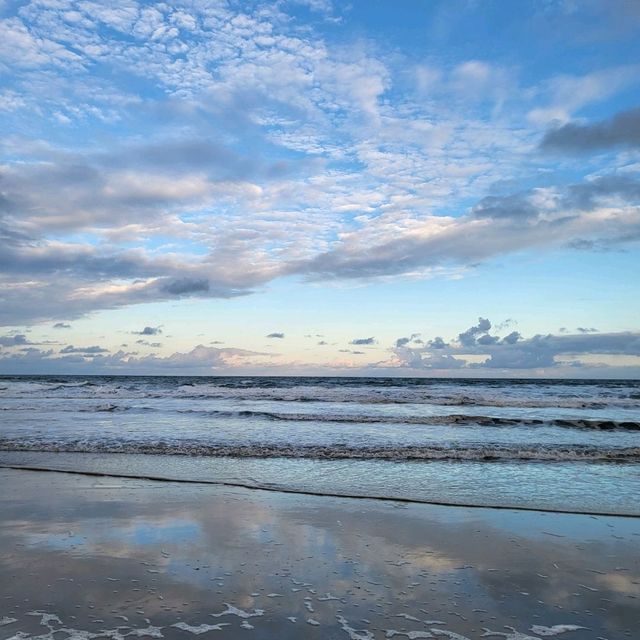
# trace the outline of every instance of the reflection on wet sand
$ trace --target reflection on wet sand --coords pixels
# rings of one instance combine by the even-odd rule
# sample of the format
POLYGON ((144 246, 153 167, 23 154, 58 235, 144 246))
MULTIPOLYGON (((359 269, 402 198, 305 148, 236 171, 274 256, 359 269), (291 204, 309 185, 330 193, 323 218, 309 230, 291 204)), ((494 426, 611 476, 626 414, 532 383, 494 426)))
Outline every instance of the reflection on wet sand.
POLYGON ((640 625, 640 520, 632 519, 453 508, 300 496, 132 480, 117 481, 66 475, 0 470, 2 527, 0 534, 0 639, 76 640, 140 638, 240 637, 253 638, 428 638, 473 639, 481 637, 523 640, 559 636, 586 640, 632 638, 640 625))

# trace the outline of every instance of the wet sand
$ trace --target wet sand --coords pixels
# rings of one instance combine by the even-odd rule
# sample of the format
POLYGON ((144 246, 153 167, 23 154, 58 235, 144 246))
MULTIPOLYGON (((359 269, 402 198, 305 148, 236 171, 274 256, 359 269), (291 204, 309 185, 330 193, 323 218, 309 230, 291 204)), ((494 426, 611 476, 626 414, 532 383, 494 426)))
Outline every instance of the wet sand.
POLYGON ((0 639, 77 640, 139 638, 348 638, 355 640, 378 638, 500 638, 522 640, 556 637, 580 640, 638 638, 640 626, 640 519, 410 504, 272 493, 238 488, 12 470, 0 469, 0 639))

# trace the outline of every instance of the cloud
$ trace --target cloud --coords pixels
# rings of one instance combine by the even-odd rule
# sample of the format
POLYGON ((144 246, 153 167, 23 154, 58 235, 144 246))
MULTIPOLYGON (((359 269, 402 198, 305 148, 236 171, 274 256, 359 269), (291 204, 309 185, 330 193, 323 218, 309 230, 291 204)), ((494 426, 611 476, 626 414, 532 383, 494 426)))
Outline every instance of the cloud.
POLYGON ((58 322, 53 325, 54 330, 55 329, 70 329, 71 327, 70 323, 58 322))
POLYGON ((620 147, 640 147, 640 108, 635 108, 617 114, 607 120, 589 124, 583 124, 571 122, 547 132, 541 141, 540 145, 543 150, 580 154, 620 147))
POLYGON ((21 346, 25 345, 32 344, 27 338, 25 334, 16 334, 10 335, 0 336, 0 345, 5 347, 16 346, 21 346))
POLYGON ((209 281, 202 278, 182 278, 173 280, 163 285, 161 288, 169 294, 178 296, 209 292, 210 288, 209 281))
POLYGON ((370 337, 368 338, 363 338, 355 339, 351 340, 349 344, 355 345, 357 346, 372 345, 376 344, 376 341, 374 337, 370 337))
POLYGON ((513 344, 505 344, 490 352, 489 358, 481 366, 485 368, 502 368, 517 369, 550 368, 557 367, 559 363, 558 358, 570 356, 601 355, 613 355, 640 356, 640 334, 628 332, 593 335, 564 335, 560 336, 548 335, 538 335, 526 340, 521 340, 513 344))
POLYGON ((158 342, 149 342, 146 340, 140 339, 136 341, 136 345, 137 344, 154 348, 158 348, 162 347, 162 343, 158 342))
POLYGON ((475 345, 477 336, 487 333, 491 328, 491 323, 488 319, 480 317, 477 324, 471 327, 458 335, 458 340, 460 344, 466 347, 475 345))
POLYGON ((613 204, 618 206, 622 203, 640 203, 640 180, 637 175, 616 174, 612 175, 598 176, 584 181, 583 183, 571 185, 565 189, 560 201, 562 205, 574 210, 591 211, 600 206, 605 206, 613 204))
POLYGON ((579 327, 578 326, 577 331, 584 334, 587 333, 597 333, 598 331, 598 329, 592 327, 592 328, 579 327))
POLYGON ((0 373, 76 373, 115 374, 119 373, 148 375, 161 374, 168 371, 187 374, 207 374, 213 371, 232 370, 269 355, 244 349, 207 347, 200 344, 187 352, 176 352, 168 356, 160 356, 154 355, 140 356, 122 351, 110 354, 98 347, 78 348, 69 346, 56 355, 52 350, 45 351, 33 348, 21 353, 0 352, 0 373))
POLYGON ((97 354, 108 353, 108 349, 106 349, 96 345, 95 346, 81 347, 76 347, 69 345, 60 350, 60 354, 70 354, 74 353, 86 355, 92 355, 97 354))
POLYGON ((561 74, 550 79, 539 88, 542 98, 547 102, 547 106, 538 106, 530 110, 527 116, 530 121, 538 125, 554 125, 567 123, 575 112, 587 105, 603 101, 625 88, 636 83, 640 66, 636 64, 625 64, 618 66, 598 69, 582 75, 561 74))
POLYGON ((334 247, 306 261, 294 262, 289 265, 289 272, 306 274, 309 279, 316 281, 334 278, 349 279, 366 279, 405 274, 419 274, 457 264, 470 267, 499 256, 520 251, 565 248, 579 242, 583 248, 615 247, 638 241, 640 237, 640 182, 634 174, 624 175, 606 175, 582 182, 557 188, 537 188, 514 194, 483 198, 465 214, 457 217, 427 216, 403 232, 392 226, 387 233, 372 233, 365 228, 359 233, 346 234, 334 247))
POLYGON ((270 338, 283 339, 285 336, 285 334, 280 332, 274 332, 269 334, 265 337, 270 338))
POLYGON ((154 327, 152 326, 146 326, 140 331, 133 331, 132 334, 136 335, 140 335, 149 336, 161 334, 162 332, 161 326, 154 327))
POLYGON ((395 343, 396 348, 397 347, 401 347, 405 346, 410 343, 416 341, 419 337, 420 334, 414 333, 416 334, 411 334, 411 336, 407 337, 398 338, 395 343))
MULTIPOLYGON (((109 4, 89 1, 75 4, 72 15, 56 2, 25 2, 9 7, 1 22, 0 65, 6 76, 0 102, 7 134, 0 144, 0 324, 9 325, 78 318, 94 311, 191 297, 228 299, 257 292, 276 279, 290 276, 312 281, 460 276, 479 264, 516 251, 607 249, 635 241, 640 234, 633 181, 601 176, 572 186, 550 185, 499 196, 491 188, 500 181, 530 184, 530 153, 539 130, 529 122, 567 121, 582 106, 611 95, 638 79, 635 65, 604 68, 591 73, 538 79, 534 87, 521 87, 515 73, 488 60, 435 58, 417 71, 420 86, 416 88, 411 51, 390 49, 376 33, 352 38, 352 30, 326 32, 324 20, 289 3, 245 7, 243 3, 109 4), (538 109, 540 119, 527 121, 527 113, 538 109)), ((301 0, 309 9, 331 15, 329 0, 301 0)))
POLYGON ((502 342, 508 344, 514 344, 519 341, 522 337, 520 333, 516 331, 513 331, 507 335, 502 338, 502 342))
POLYGON ((512 332, 505 336, 490 335, 491 323, 487 318, 479 318, 478 323, 460 334, 456 343, 446 343, 440 338, 427 342, 426 346, 417 348, 397 347, 392 349, 401 367, 412 369, 466 369, 470 371, 487 369, 506 370, 558 369, 561 365, 575 367, 594 366, 585 364, 585 357, 631 356, 640 358, 640 333, 634 332, 610 333, 594 333, 592 329, 582 330, 579 334, 537 335, 524 339, 519 332, 512 332))

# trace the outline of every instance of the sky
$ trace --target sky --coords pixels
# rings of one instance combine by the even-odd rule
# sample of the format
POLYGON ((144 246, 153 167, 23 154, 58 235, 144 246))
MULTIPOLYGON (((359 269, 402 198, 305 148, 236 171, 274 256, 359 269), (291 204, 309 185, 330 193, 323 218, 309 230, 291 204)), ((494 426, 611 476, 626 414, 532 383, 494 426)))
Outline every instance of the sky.
POLYGON ((182 1, 0 0, 0 374, 341 375, 497 377, 640 377, 640 4, 634 0, 483 0, 365 0, 182 1))

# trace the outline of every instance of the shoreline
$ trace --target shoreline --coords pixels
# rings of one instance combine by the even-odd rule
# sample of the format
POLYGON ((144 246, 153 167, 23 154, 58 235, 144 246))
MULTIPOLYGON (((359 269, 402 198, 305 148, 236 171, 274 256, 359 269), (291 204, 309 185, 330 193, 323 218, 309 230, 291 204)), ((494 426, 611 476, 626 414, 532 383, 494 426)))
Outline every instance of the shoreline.
POLYGON ((233 481, 180 478, 143 474, 137 475, 120 473, 82 470, 74 470, 41 466, 11 465, 0 463, 0 469, 31 472, 56 473, 101 478, 113 478, 133 480, 144 480, 154 482, 201 485, 225 487, 233 487, 248 490, 326 498, 335 498, 355 500, 369 500, 404 504, 429 505, 456 508, 502 510, 532 512, 568 515, 579 515, 618 518, 640 519, 640 514, 617 513, 593 511, 575 511, 560 509, 519 505, 496 505, 465 503, 390 496, 349 494, 343 493, 290 488, 278 486, 254 485, 239 481, 233 481))
POLYGON ((0 640, 38 637, 59 640, 138 637, 177 639, 206 638, 347 638, 354 640, 421 638, 533 640, 555 636, 585 640, 630 638, 640 623, 640 520, 628 518, 442 506, 268 492, 199 483, 164 482, 109 476, 0 469, 2 526, 0 532, 0 640))

